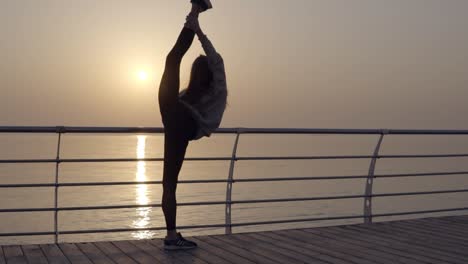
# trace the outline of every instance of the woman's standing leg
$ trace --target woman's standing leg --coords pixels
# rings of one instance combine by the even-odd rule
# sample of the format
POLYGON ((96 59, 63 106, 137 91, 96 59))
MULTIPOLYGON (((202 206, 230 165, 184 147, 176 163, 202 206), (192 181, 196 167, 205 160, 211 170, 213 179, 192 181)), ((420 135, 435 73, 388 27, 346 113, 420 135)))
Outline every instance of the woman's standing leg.
POLYGON ((181 170, 189 140, 187 137, 175 131, 171 131, 165 134, 164 162, 163 177, 163 184, 162 207, 165 217, 166 225, 168 233, 168 237, 172 237, 173 235, 177 235, 176 230, 176 215, 177 211, 176 192, 179 172, 181 170))

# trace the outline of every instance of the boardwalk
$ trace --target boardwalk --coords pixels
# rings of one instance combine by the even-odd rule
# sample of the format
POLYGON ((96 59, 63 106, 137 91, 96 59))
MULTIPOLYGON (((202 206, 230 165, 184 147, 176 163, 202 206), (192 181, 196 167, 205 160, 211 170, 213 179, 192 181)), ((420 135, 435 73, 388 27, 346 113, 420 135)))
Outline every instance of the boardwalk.
POLYGON ((2 246, 0 252, 0 264, 7 263, 150 263, 247 263, 269 263, 273 264, 284 263, 357 263, 370 264, 381 263, 385 264, 402 263, 455 263, 464 264, 468 263, 468 216, 450 216, 452 217, 431 218, 380 223, 369 225, 354 225, 293 230, 227 235, 202 236, 193 238, 199 245, 198 249, 186 252, 166 252, 162 250, 162 239, 140 241, 129 241, 44 245, 2 246))

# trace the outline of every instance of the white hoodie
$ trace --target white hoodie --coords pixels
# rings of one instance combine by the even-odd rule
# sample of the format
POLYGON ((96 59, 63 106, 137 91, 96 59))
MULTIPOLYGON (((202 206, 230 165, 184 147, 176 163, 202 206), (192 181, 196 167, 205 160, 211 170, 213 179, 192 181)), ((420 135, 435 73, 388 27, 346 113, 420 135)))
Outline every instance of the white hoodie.
POLYGON ((185 94, 186 90, 181 91, 179 94, 179 99, 182 104, 187 107, 190 113, 198 125, 197 131, 194 140, 199 139, 205 136, 209 137, 220 125, 226 107, 227 99, 227 89, 225 69, 223 59, 219 53, 217 53, 211 42, 206 35, 201 35, 199 39, 206 54, 209 67, 213 75, 213 79, 210 85, 210 92, 202 96, 198 102, 194 104, 190 104, 180 98, 185 94))

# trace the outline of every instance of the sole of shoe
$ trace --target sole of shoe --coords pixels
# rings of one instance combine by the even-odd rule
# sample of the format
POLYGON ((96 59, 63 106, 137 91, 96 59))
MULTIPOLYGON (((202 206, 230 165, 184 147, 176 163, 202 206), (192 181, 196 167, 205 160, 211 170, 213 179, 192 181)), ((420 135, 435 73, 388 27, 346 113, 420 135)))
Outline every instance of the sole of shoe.
POLYGON ((210 0, 204 0, 205 3, 207 7, 207 9, 209 9, 213 8, 212 4, 210 0))
POLYGON ((169 246, 165 245, 164 248, 166 250, 171 251, 184 250, 188 250, 197 248, 197 246, 169 246))
POLYGON ((195 3, 201 6, 204 10, 201 12, 207 11, 205 10, 211 9, 213 8, 212 4, 210 0, 193 0, 190 2, 195 3))

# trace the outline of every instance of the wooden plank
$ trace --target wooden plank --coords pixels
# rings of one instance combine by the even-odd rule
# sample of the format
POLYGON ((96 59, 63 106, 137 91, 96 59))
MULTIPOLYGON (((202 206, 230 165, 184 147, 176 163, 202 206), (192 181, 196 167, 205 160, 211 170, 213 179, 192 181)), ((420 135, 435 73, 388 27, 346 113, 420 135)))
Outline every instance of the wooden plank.
POLYGON ((455 240, 461 240, 462 242, 466 242, 466 236, 468 236, 468 228, 461 228, 456 225, 447 225, 435 222, 425 221, 412 221, 408 222, 400 222, 394 226, 411 228, 420 231, 433 233, 435 232, 440 233, 438 232, 443 231, 441 235, 443 235, 450 240, 454 239, 455 240))
POLYGON ((448 254, 433 247, 430 247, 430 245, 422 245, 406 238, 401 237, 401 235, 394 232, 385 232, 378 228, 373 228, 372 224, 365 227, 367 228, 359 228, 351 226, 346 226, 347 229, 357 230, 358 232, 370 234, 376 239, 383 239, 388 242, 392 245, 399 243, 398 248, 401 250, 425 256, 430 256, 436 260, 441 262, 449 260, 452 262, 463 264, 465 262, 458 257, 448 254))
POLYGON ((407 228, 403 227, 400 223, 400 225, 381 225, 379 229, 385 232, 398 233, 402 237, 412 241, 417 242, 424 245, 429 245, 433 248, 452 254, 461 254, 466 253, 466 249, 456 244, 452 244, 453 240, 445 240, 442 234, 435 233, 431 233, 427 232, 423 229, 407 228))
MULTIPOLYGON (((427 240, 426 243, 429 242, 436 245, 440 248, 445 248, 451 251, 453 251, 449 249, 464 248, 468 248, 468 241, 464 241, 464 237, 468 235, 459 235, 451 234, 443 229, 441 230, 432 229, 424 225, 420 224, 416 226, 412 225, 407 225, 406 223, 402 223, 394 226, 393 229, 403 232, 409 236, 413 236, 419 239, 427 240)), ((463 254, 466 251, 462 251, 459 252, 463 254)))
MULTIPOLYGON (((208 251, 205 247, 206 246, 203 242, 202 244, 198 244, 197 248, 192 250, 188 250, 187 253, 191 254, 199 259, 203 260, 207 263, 224 263, 228 264, 232 262, 227 259, 221 257, 208 251)), ((190 237, 189 239, 190 241, 194 238, 190 237)))
MULTIPOLYGON (((390 247, 384 246, 375 246, 380 245, 374 241, 376 240, 368 239, 363 239, 359 233, 347 236, 346 233, 332 229, 327 229, 326 232, 320 232, 319 236, 327 236, 334 237, 339 240, 349 245, 356 246, 360 247, 359 251, 365 253, 369 253, 372 257, 381 259, 385 259, 385 262, 406 263, 426 263, 431 259, 427 258, 421 258, 415 257, 411 254, 400 250, 396 250, 390 247)), ((310 233, 315 234, 315 231, 306 230, 310 233)))
POLYGON ((312 251, 312 250, 299 246, 292 244, 291 244, 289 240, 283 240, 272 237, 273 233, 274 232, 260 232, 254 234, 257 238, 258 239, 269 239, 265 241, 272 243, 276 247, 283 248, 289 250, 293 252, 297 252, 297 254, 308 256, 311 261, 313 260, 314 263, 322 263, 324 260, 327 264, 328 263, 330 262, 330 258, 326 257, 326 259, 322 258, 320 253, 312 251))
POLYGON ((70 263, 69 261, 64 255, 57 245, 53 244, 50 244, 46 245, 40 245, 40 247, 47 259, 49 263, 57 264, 61 264, 70 263))
POLYGON ((111 243, 113 244, 121 250, 129 257, 139 263, 146 264, 152 264, 156 262, 157 260, 151 256, 145 253, 141 250, 134 246, 134 245, 127 241, 115 241, 111 243))
POLYGON ((465 219, 465 220, 458 218, 455 216, 453 216, 451 217, 432 218, 429 219, 438 219, 442 221, 444 221, 450 223, 467 224, 468 224, 468 220, 465 219))
POLYGON ((114 262, 110 259, 99 249, 92 243, 79 243, 75 244, 88 259, 95 264, 109 264, 114 262))
MULTIPOLYGON (((353 244, 357 244, 367 248, 388 254, 400 260, 405 263, 427 263, 432 261, 432 258, 423 257, 419 257, 416 255, 399 250, 396 250, 388 246, 388 243, 382 243, 377 240, 367 238, 366 236, 359 233, 350 233, 347 231, 338 230, 333 228, 327 228, 326 232, 340 237, 346 241, 352 241, 353 244)), ((312 232, 315 230, 307 229, 306 232, 312 232)), ((321 229, 320 233, 324 233, 326 231, 321 229)))
POLYGON ((270 237, 274 239, 288 243, 295 246, 304 248, 312 252, 319 253, 318 255, 314 255, 315 258, 332 263, 336 264, 357 263, 354 261, 348 260, 346 255, 340 254, 342 253, 335 254, 335 252, 328 250, 324 247, 318 247, 312 244, 306 243, 298 240, 292 239, 276 232, 269 232, 267 233, 262 233, 262 235, 270 237))
MULTIPOLYGON (((338 230, 339 234, 343 236, 348 236, 349 238, 364 241, 370 244, 375 246, 379 250, 388 252, 396 255, 403 256, 409 259, 413 259, 421 261, 430 263, 434 261, 434 257, 430 251, 422 251, 418 249, 413 248, 412 245, 395 240, 392 240, 385 237, 374 232, 367 233, 362 227, 356 230, 352 230, 347 227, 334 227, 329 230, 330 232, 334 232, 334 230, 338 230)), ((450 263, 444 260, 437 260, 441 263, 450 263)))
POLYGON ((58 245, 61 250, 63 253, 72 264, 92 264, 92 263, 80 249, 74 244, 71 244, 67 243, 65 244, 60 244, 58 245))
POLYGON ((3 248, 4 247, 0 246, 0 264, 6 264, 6 260, 4 255, 3 248))
POLYGON ((320 254, 316 253, 309 253, 305 250, 301 248, 300 250, 296 247, 290 245, 286 243, 282 243, 272 238, 266 236, 262 236, 261 233, 250 233, 245 235, 257 240, 262 243, 268 243, 276 251, 280 252, 285 255, 289 256, 293 259, 297 260, 301 263, 311 263, 309 262, 318 263, 328 263, 314 257, 320 254))
POLYGON ((290 254, 286 254, 277 250, 273 248, 267 243, 263 243, 252 238, 246 236, 246 234, 234 234, 228 236, 228 240, 229 239, 237 243, 241 246, 246 249, 250 249, 254 252, 258 252, 264 254, 269 254, 273 258, 284 263, 301 263, 299 259, 292 258, 290 254))
POLYGON ((280 231, 279 234, 280 234, 294 240, 298 240, 315 246, 316 247, 326 247, 328 252, 326 254, 335 256, 339 256, 345 259, 358 263, 368 264, 375 263, 375 261, 368 258, 363 258, 358 252, 337 247, 333 240, 321 237, 314 237, 314 238, 307 236, 307 232, 303 231, 295 230, 290 230, 286 231, 280 231))
MULTIPOLYGON (((323 261, 314 258, 309 255, 303 254, 301 252, 293 251, 292 250, 283 248, 278 246, 278 242, 277 244, 274 239, 262 236, 258 236, 260 235, 253 233, 249 233, 242 236, 242 237, 250 240, 251 239, 255 241, 254 243, 260 243, 283 255, 288 256, 292 261, 300 263, 305 263, 312 262, 313 259, 315 261, 313 262, 323 263, 323 261)), ((316 252, 315 255, 320 255, 316 252)))
POLYGON ((22 251, 21 247, 19 246, 6 246, 3 248, 6 261, 9 264, 20 264, 27 263, 27 260, 22 251))
POLYGON ((227 250, 224 246, 224 243, 221 243, 217 240, 213 239, 209 236, 201 236, 203 237, 198 237, 192 238, 199 246, 203 245, 203 247, 214 254, 216 254, 219 256, 227 258, 228 260, 232 260, 233 263, 239 263, 252 264, 257 263, 248 257, 240 255, 227 250))
POLYGON ((459 221, 464 222, 468 224, 468 215, 460 215, 451 217, 453 219, 457 221, 459 221))
POLYGON ((26 258, 29 264, 48 264, 47 258, 46 257, 43 253, 39 245, 23 245, 21 247, 26 258))
POLYGON ((254 262, 253 262, 248 259, 246 259, 223 249, 215 246, 205 240, 202 240, 196 237, 191 237, 190 239, 198 244, 199 249, 206 251, 208 255, 215 255, 221 258, 230 263, 237 263, 254 264, 254 262))
POLYGON ((110 242, 95 242, 94 245, 98 248, 110 259, 116 263, 121 263, 136 264, 137 262, 130 258, 118 248, 110 242))
POLYGON ((189 262, 184 262, 181 260, 176 259, 173 255, 166 254, 163 252, 158 248, 151 244, 150 241, 146 240, 141 240, 137 241, 130 241, 133 245, 147 254, 150 255, 156 259, 160 263, 170 263, 168 264, 177 263, 191 263, 189 262))
POLYGON ((321 239, 326 239, 331 241, 332 248, 341 252, 348 254, 352 254, 355 256, 372 261, 376 263, 388 264, 399 263, 408 263, 408 261, 397 256, 388 254, 388 253, 373 249, 362 245, 353 240, 347 240, 344 238, 331 233, 325 233, 326 230, 323 230, 314 232, 298 231, 302 233, 302 236, 308 237, 312 240, 318 241, 321 239))
POLYGON ((427 222, 434 223, 449 227, 455 226, 465 231, 468 231, 468 223, 463 223, 452 221, 447 220, 443 219, 435 218, 430 218, 432 219, 428 219, 427 222))
POLYGON ((200 252, 195 249, 186 251, 168 251, 164 250, 163 244, 163 240, 162 239, 159 239, 155 240, 151 240, 149 241, 152 245, 160 250, 161 254, 164 254, 170 257, 175 258, 182 263, 197 263, 201 264, 201 263, 205 264, 209 263, 199 257, 200 252))
POLYGON ((269 255, 273 259, 282 263, 293 262, 295 261, 291 259, 290 260, 290 256, 284 254, 276 251, 271 248, 268 244, 264 243, 260 243, 253 239, 245 237, 245 234, 241 233, 242 234, 233 234, 226 237, 229 240, 233 242, 238 246, 251 251, 258 254, 269 255))
POLYGON ((254 262, 255 263, 270 264, 274 264, 278 263, 262 255, 256 254, 239 247, 237 247, 220 239, 223 236, 215 235, 217 236, 201 237, 200 238, 201 240, 223 249, 224 250, 240 256, 246 259, 248 259, 254 262))
POLYGON ((451 242, 453 238, 454 243, 455 242, 464 244, 468 245, 468 227, 464 228, 459 226, 455 224, 447 225, 441 222, 417 221, 413 221, 406 223, 400 223, 398 226, 410 227, 415 228, 423 228, 427 231, 432 233, 436 232, 440 235, 445 235, 451 242))
POLYGON ((438 249, 431 248, 426 245, 419 245, 410 239, 404 237, 399 233, 395 231, 384 231, 380 226, 374 230, 371 225, 368 226, 359 228, 351 226, 347 226, 346 229, 354 230, 362 234, 366 234, 370 235, 374 239, 384 241, 388 243, 390 247, 398 248, 399 250, 409 252, 423 256, 429 256, 440 261, 445 261, 453 256, 444 252, 434 252, 438 249))
POLYGON ((460 241, 456 241, 455 239, 449 239, 440 233, 435 233, 431 234, 424 231, 423 230, 417 231, 410 229, 404 229, 406 228, 398 225, 397 230, 401 230, 408 238, 414 241, 417 241, 422 243, 429 244, 433 247, 451 254, 455 254, 460 255, 466 257, 468 245, 460 241))
POLYGON ((250 247, 246 246, 243 242, 236 240, 232 239, 232 235, 227 235, 223 236, 217 236, 213 238, 219 240, 223 243, 226 244, 230 244, 232 247, 236 248, 240 251, 244 251, 248 252, 249 255, 255 255, 263 257, 261 258, 266 258, 270 261, 274 263, 284 263, 277 259, 276 259, 274 255, 271 255, 269 251, 264 250, 260 248, 250 247))

